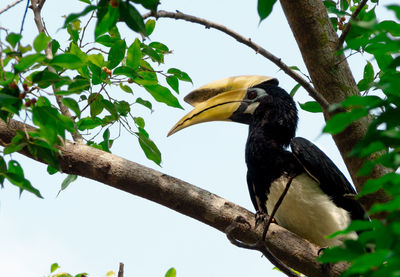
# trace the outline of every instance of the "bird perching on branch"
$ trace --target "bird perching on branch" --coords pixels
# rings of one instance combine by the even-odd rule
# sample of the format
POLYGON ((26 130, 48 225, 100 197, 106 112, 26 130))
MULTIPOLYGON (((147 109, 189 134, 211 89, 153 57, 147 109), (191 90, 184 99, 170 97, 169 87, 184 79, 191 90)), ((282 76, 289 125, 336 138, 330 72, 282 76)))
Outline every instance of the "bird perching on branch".
POLYGON ((318 148, 306 139, 295 136, 298 120, 297 109, 291 96, 283 89, 279 87, 277 79, 263 76, 238 76, 215 81, 199 88, 186 96, 185 100, 195 108, 181 119, 171 130, 168 136, 184 128, 198 123, 212 121, 230 121, 249 124, 249 133, 245 150, 246 163, 248 168, 247 181, 251 199, 258 214, 271 214, 286 185, 291 182, 290 186, 274 217, 279 225, 322 247, 337 245, 341 244, 344 239, 356 239, 357 233, 351 233, 344 236, 337 236, 330 239, 325 237, 335 232, 346 228, 352 220, 365 218, 365 211, 358 201, 353 197, 357 194, 345 177, 330 159, 318 148), (286 149, 290 144, 291 152, 286 149))

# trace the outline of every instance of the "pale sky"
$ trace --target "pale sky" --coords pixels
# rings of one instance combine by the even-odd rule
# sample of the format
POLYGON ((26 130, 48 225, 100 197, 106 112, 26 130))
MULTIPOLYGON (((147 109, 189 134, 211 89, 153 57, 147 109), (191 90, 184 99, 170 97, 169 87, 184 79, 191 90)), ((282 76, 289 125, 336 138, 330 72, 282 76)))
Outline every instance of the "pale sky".
MULTIPOLYGON (((125 263, 125 277, 142 276, 161 277, 171 267, 175 267, 179 276, 201 277, 206 276, 283 276, 258 252, 240 249, 230 244, 223 233, 162 206, 85 178, 80 177, 56 198, 64 175, 48 176, 46 167, 14 153, 13 158, 21 162, 25 170, 25 175, 41 192, 45 199, 40 199, 29 193, 24 193, 20 199, 18 189, 7 182, 0 195, 0 276, 23 277, 48 275, 51 263, 58 262, 63 270, 73 274, 86 271, 91 276, 104 276, 108 270, 117 271, 119 262, 125 263)), ((115 154, 184 180, 236 203, 254 212, 247 189, 244 150, 247 133, 247 126, 231 123, 212 123, 197 125, 166 138, 168 131, 191 107, 182 101, 184 96, 193 89, 216 79, 237 75, 255 74, 273 76, 279 79, 281 87, 289 91, 297 84, 270 62, 250 49, 224 34, 191 23, 160 18, 150 40, 164 42, 174 53, 166 57, 166 65, 162 68, 176 67, 188 73, 195 84, 181 84, 181 94, 179 98, 187 111, 172 108, 156 103, 152 115, 146 109, 138 109, 138 114, 145 118, 147 130, 162 152, 163 160, 161 168, 145 158, 134 137, 125 132, 116 142, 111 150, 115 154)), ((169 0, 163 2, 159 9, 171 11, 178 10, 223 24, 258 43, 290 65, 295 65, 305 71, 301 56, 280 6, 276 5, 271 16, 259 25, 255 1, 204 0, 198 1, 169 0)), ((346 170, 330 136, 321 134, 323 123, 322 116, 300 111, 300 123, 297 134, 311 140, 330 156, 341 169, 346 170)), ((64 1, 48 0, 43 11, 46 25, 51 35, 60 41, 65 40, 64 30, 59 30, 64 20, 62 16, 71 12, 80 12, 84 5, 77 0, 64 1)), ((18 33, 26 1, 0 16, 0 25, 18 33)), ((24 43, 30 43, 38 33, 29 10, 24 29, 24 43)), ((362 71, 363 57, 351 56, 355 78, 359 81, 362 71)), ((310 100, 305 91, 300 88, 295 97, 296 102, 303 103, 310 100)), ((124 27, 122 36, 131 41, 136 35, 124 27)), ((150 99, 150 95, 135 87, 134 92, 150 99)), ((0 1, 1 8, 14 1, 0 1)), ((113 128, 112 137, 117 136, 117 130, 113 128)), ((4 41, 4 31, 0 37, 4 41)))

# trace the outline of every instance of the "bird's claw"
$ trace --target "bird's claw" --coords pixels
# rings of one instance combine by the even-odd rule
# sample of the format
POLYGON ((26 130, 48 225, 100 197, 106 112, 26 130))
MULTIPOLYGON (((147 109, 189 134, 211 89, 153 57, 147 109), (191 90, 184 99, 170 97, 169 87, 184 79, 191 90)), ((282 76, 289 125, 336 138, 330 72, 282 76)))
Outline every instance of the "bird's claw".
POLYGON ((326 248, 327 250, 327 247, 323 247, 319 249, 317 253, 318 257, 319 256, 323 253, 326 248))
POLYGON ((266 212, 261 211, 257 211, 255 215, 255 223, 256 227, 260 224, 261 224, 265 222, 266 222, 267 214, 266 212))

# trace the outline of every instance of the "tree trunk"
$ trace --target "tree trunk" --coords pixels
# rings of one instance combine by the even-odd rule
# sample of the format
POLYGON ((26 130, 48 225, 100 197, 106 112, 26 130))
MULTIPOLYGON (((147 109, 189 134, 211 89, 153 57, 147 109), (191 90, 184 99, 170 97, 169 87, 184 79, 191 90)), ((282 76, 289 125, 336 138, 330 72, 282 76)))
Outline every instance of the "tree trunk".
MULTIPOLYGON (((327 100, 330 105, 341 102, 349 96, 360 94, 353 76, 345 57, 337 54, 338 37, 332 25, 322 0, 280 0, 281 4, 301 52, 304 61, 316 90, 320 94, 327 100)), ((369 121, 366 117, 352 124, 341 133, 333 136, 334 140, 349 171, 353 181, 359 192, 367 179, 378 178, 390 171, 381 166, 376 166, 369 176, 358 176, 357 174, 364 162, 373 158, 373 156, 362 159, 348 155, 354 147, 365 135, 369 121)), ((378 191, 377 193, 366 196, 361 199, 362 203, 367 210, 376 202, 387 202, 390 198, 382 191, 378 191)), ((327 121, 332 115, 327 109, 323 109, 323 114, 327 121)))

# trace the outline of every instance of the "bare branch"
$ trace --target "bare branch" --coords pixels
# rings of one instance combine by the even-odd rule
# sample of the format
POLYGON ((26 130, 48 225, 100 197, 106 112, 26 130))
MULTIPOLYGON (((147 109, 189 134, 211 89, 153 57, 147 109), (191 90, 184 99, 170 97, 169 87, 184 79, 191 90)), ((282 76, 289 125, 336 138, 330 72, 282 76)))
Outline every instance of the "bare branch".
POLYGON ((342 32, 341 36, 339 37, 336 49, 339 50, 342 46, 346 37, 348 34, 351 28, 351 22, 355 20, 362 9, 366 4, 368 0, 363 0, 358 6, 357 8, 351 16, 348 23, 346 24, 345 28, 342 32))
POLYGON ((19 3, 23 1, 24 0, 17 0, 12 3, 8 5, 4 8, 0 10, 0 14, 4 13, 5 12, 19 3))
POLYGON ((150 13, 143 15, 143 18, 147 18, 153 16, 156 18, 169 18, 180 19, 202 25, 208 28, 213 28, 222 32, 232 37, 242 44, 246 45, 272 62, 301 85, 309 94, 312 97, 320 104, 323 109, 327 109, 329 106, 329 104, 323 96, 314 89, 309 82, 300 75, 293 70, 280 59, 253 41, 249 38, 244 37, 238 33, 230 29, 225 26, 208 20, 183 13, 179 11, 175 12, 162 11, 158 11, 155 13, 150 13))
MULTIPOLYGON (((64 146, 58 147, 61 152, 59 159, 60 166, 63 172, 89 178, 121 190, 147 199, 160 204, 204 223, 222 232, 235 221, 238 216, 243 218, 250 224, 240 224, 234 231, 232 235, 239 240, 246 243, 254 243, 261 240, 263 231, 262 225, 255 228, 255 218, 253 213, 225 199, 181 180, 122 158, 80 143, 75 143, 67 140, 64 146)), ((287 230, 275 224, 271 224, 268 234, 268 239, 264 242, 274 255, 288 266, 309 276, 321 276, 334 277, 338 276, 347 268, 348 264, 335 264, 328 268, 316 260, 319 247, 310 243, 287 230)), ((9 120, 8 124, 0 120, 0 144, 3 145, 10 142, 15 135, 17 130, 34 130, 33 127, 14 120, 9 120)), ((22 149, 19 153, 34 159, 27 149, 22 149)))
MULTIPOLYGON (((52 83, 52 86, 56 100, 62 114, 72 119, 74 124, 75 130, 77 132, 71 134, 75 142, 82 142, 82 137, 77 128, 74 118, 71 114, 68 108, 62 103, 63 98, 61 95, 57 95, 57 92, 61 90, 57 88, 52 83)), ((41 10, 46 0, 32 0, 32 5, 31 7, 33 11, 34 15, 34 19, 39 33, 45 33, 45 28, 43 22, 41 18, 41 10)), ((50 61, 53 57, 52 49, 52 45, 53 44, 49 43, 45 50, 46 56, 50 61)), ((52 66, 48 66, 49 71, 53 73, 57 74, 56 70, 52 66)))

